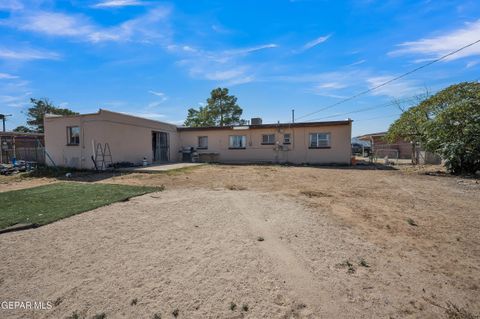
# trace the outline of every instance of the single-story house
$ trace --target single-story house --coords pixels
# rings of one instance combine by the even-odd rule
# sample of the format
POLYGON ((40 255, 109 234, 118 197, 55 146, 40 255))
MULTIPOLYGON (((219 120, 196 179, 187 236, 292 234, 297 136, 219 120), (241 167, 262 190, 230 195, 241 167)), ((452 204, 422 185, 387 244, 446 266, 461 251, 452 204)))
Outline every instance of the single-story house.
POLYGON ((387 155, 391 157, 396 155, 398 152, 398 159, 412 159, 412 144, 400 138, 393 142, 394 143, 389 143, 386 139, 387 132, 379 132, 377 133, 365 134, 356 138, 362 141, 366 141, 370 143, 372 152, 375 155, 381 157, 387 156, 387 155))
POLYGON ((398 156, 399 159, 411 159, 412 163, 423 164, 441 164, 441 158, 436 154, 426 151, 419 145, 415 145, 401 138, 399 138, 392 143, 389 143, 386 139, 387 132, 381 132, 377 133, 373 133, 364 135, 357 137, 360 140, 370 142, 373 155, 379 157, 386 157, 384 156, 394 157, 398 156))
POLYGON ((97 113, 67 116, 46 115, 44 122, 46 151, 56 165, 62 166, 91 169, 98 163, 98 157, 101 156, 111 162, 128 162, 140 165, 144 160, 148 163, 177 162, 182 160, 184 151, 195 150, 201 159, 230 163, 257 163, 261 162, 303 164, 351 164, 351 136, 352 120, 319 122, 263 124, 259 123, 252 125, 213 127, 181 127, 167 123, 100 109, 97 113))

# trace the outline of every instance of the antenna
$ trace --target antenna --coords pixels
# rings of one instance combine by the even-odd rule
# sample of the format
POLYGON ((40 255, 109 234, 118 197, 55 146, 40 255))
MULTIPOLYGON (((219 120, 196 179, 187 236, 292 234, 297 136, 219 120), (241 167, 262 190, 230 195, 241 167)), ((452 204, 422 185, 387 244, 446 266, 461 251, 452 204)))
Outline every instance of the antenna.
POLYGON ((295 123, 295 111, 293 108, 291 112, 292 112, 292 123, 295 123))
POLYGON ((6 130, 5 123, 7 115, 8 116, 12 116, 12 114, 8 114, 6 115, 4 114, 0 114, 0 119, 2 119, 3 125, 3 132, 7 131, 6 130))

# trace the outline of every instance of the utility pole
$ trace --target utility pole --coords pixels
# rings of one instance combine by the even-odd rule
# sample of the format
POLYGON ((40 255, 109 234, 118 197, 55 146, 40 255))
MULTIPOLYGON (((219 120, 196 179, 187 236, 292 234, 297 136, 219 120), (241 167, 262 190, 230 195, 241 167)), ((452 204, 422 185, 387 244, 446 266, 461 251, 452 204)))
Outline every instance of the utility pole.
POLYGON ((3 132, 6 132, 6 117, 9 116, 13 116, 10 114, 6 115, 4 114, 0 114, 0 119, 2 119, 3 125, 3 132))
POLYGON ((295 111, 296 110, 292 109, 292 123, 295 123, 295 114, 294 116, 295 111))

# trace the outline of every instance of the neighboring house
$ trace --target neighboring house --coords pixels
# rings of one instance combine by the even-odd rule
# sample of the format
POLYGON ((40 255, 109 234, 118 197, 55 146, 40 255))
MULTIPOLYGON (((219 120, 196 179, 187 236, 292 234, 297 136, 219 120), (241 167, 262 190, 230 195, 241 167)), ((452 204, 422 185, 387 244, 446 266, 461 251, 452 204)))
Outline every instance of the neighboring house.
POLYGON ((31 161, 42 163, 44 162, 44 154, 43 150, 44 140, 44 134, 40 133, 5 132, 0 132, 0 163, 5 163, 3 164, 11 163, 13 159, 31 161))
POLYGON ((398 159, 412 159, 412 144, 402 139, 397 139, 394 143, 389 143, 386 139, 387 132, 380 132, 378 133, 374 133, 362 135, 357 137, 357 139, 364 141, 370 142, 372 152, 375 156, 382 157, 387 156, 392 157, 396 157, 398 152, 398 159))
POLYGON ((176 162, 182 160, 182 151, 195 149, 201 159, 230 163, 254 163, 265 162, 269 163, 318 164, 350 164, 351 156, 351 120, 323 122, 262 124, 239 126, 209 127, 178 127, 172 124, 142 118, 100 109, 98 113, 59 117, 49 115, 45 117, 45 136, 46 150, 56 165, 80 168, 94 168, 94 158, 99 154, 98 147, 104 148, 107 142, 114 162, 129 162, 140 165, 145 158, 148 163, 176 162))

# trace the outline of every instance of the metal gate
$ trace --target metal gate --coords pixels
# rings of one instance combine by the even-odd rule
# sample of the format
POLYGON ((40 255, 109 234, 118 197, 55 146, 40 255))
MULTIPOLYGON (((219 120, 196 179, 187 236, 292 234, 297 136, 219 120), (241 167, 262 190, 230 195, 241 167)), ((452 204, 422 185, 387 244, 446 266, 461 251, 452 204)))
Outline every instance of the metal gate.
POLYGON ((153 155, 153 160, 156 162, 168 162, 169 160, 169 134, 165 132, 152 132, 152 139, 153 155))

